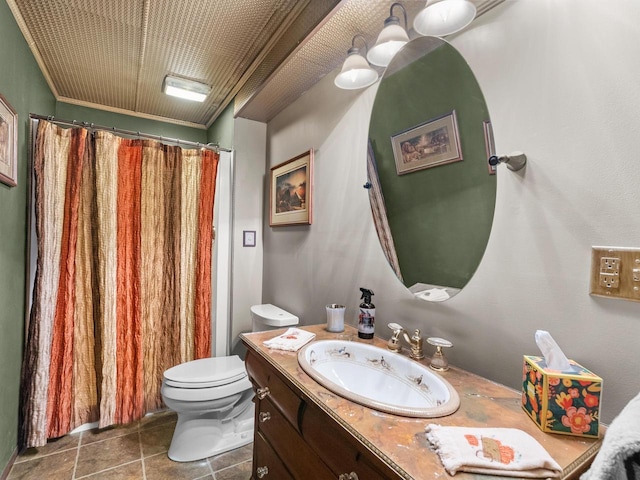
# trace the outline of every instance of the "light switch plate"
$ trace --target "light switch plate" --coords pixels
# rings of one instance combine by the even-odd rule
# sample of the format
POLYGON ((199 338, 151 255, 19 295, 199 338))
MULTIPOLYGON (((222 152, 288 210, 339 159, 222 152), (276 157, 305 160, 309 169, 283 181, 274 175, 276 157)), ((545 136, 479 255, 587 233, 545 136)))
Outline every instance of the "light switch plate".
POLYGON ((640 302, 640 248, 593 246, 592 251, 590 295, 592 295, 636 301, 640 302))

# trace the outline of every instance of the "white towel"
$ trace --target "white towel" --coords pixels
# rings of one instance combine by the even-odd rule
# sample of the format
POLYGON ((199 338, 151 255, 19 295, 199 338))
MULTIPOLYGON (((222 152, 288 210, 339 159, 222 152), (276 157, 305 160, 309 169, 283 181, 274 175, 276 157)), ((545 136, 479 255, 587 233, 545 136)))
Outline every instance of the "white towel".
POLYGON ((274 338, 263 342, 264 345, 272 349, 276 349, 290 351, 296 351, 317 336, 313 333, 296 328, 289 328, 286 332, 274 338))
POLYGON ((522 430, 507 428, 479 428, 451 427, 429 424, 426 428, 428 440, 435 449, 448 473, 454 475, 459 471, 522 478, 558 478, 563 469, 534 438, 522 430))
POLYGON ((589 470, 580 477, 581 480, 610 480, 640 478, 640 393, 628 403, 608 427, 602 445, 589 470))
POLYGON ((439 302, 444 301, 450 298, 450 296, 446 290, 446 288, 434 288, 426 290, 413 294, 418 298, 428 301, 433 302, 439 302))

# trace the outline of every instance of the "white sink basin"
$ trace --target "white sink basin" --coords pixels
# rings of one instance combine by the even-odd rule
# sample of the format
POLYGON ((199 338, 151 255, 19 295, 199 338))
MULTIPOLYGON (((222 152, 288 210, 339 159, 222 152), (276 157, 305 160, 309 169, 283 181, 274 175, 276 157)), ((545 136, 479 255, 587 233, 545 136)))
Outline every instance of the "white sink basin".
POLYGON ((400 354, 363 343, 335 340, 324 340, 310 343, 298 352, 298 361, 302 369, 324 387, 340 396, 370 408, 385 412, 409 417, 428 418, 446 416, 456 411, 460 403, 458 394, 448 382, 425 366, 400 354))

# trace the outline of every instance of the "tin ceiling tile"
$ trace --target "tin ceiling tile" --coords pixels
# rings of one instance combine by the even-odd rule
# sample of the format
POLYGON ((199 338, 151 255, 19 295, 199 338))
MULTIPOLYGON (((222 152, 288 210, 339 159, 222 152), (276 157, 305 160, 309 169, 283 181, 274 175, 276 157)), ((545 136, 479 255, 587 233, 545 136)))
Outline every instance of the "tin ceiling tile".
MULTIPOLYGON (((235 115, 267 122, 324 76, 342 64, 355 33, 362 33, 371 46, 389 13, 391 2, 376 0, 197 0, 6 0, 57 99, 86 106, 206 128, 212 123, 235 96, 235 115), (163 95, 161 88, 163 79, 169 73, 202 81, 212 87, 212 93, 204 103, 188 102, 163 95)), ((425 5, 425 0, 403 0, 410 19, 425 5)), ((482 13, 505 0, 474 0, 478 5, 478 12, 482 13)))

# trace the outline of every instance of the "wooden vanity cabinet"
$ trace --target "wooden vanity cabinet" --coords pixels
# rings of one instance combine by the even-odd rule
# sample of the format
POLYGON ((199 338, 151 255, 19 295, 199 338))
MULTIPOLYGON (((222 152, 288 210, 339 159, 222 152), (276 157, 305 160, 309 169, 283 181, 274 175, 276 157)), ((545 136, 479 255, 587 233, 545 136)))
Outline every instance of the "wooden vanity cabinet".
MULTIPOLYGON (((295 353, 271 350, 263 342, 274 337, 275 331, 240 334, 247 348, 246 367, 256 392, 256 425, 252 479, 279 480, 405 480, 429 478, 444 478, 448 476, 439 457, 430 447, 425 434, 425 427, 429 419, 400 417, 375 411, 335 395, 307 375, 300 367, 295 353)), ((561 480, 576 480, 588 467, 599 450, 602 439, 543 433, 521 408, 522 393, 460 369, 453 367, 443 374, 461 396, 460 409, 452 415, 436 419, 435 423, 452 426, 517 428, 531 435, 549 452, 563 469, 561 480)), ((325 325, 310 325, 301 328, 316 335, 316 341, 335 340, 336 334, 326 331, 325 325)), ((470 480, 478 478, 478 474, 458 472, 455 479, 470 480)), ((374 337, 369 343, 381 348, 388 347, 385 340, 374 337)), ((345 329, 355 337, 357 333, 353 327, 345 325, 345 329)))
POLYGON ((359 479, 380 479, 388 480, 401 478, 395 473, 383 462, 334 421, 330 420, 327 414, 311 404, 308 404, 302 418, 301 430, 306 441, 328 465, 335 472, 356 473, 359 479))
POLYGON ((325 480, 395 480, 401 478, 325 412, 308 400, 294 385, 258 354, 249 349, 245 362, 248 373, 256 392, 256 409, 252 480, 262 479, 325 480))
POLYGON ((256 431, 254 438, 253 467, 251 479, 253 480, 259 478, 285 480, 297 480, 291 476, 277 455, 260 432, 256 431))

